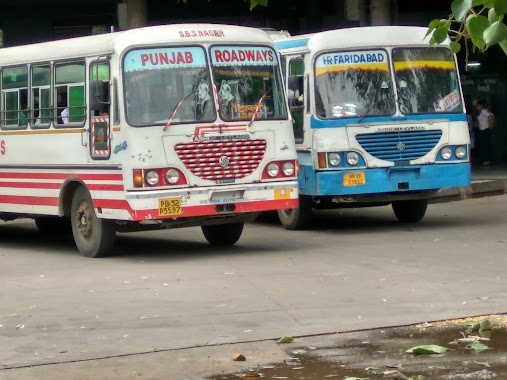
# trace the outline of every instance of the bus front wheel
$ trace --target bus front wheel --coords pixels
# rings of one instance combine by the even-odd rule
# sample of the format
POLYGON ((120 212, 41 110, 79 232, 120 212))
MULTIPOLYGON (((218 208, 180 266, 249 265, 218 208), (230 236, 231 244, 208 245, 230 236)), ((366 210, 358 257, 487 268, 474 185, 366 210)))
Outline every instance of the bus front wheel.
POLYGON ((114 243, 115 235, 115 227, 113 222, 105 219, 97 218, 91 197, 88 191, 84 187, 79 187, 73 195, 71 209, 71 220, 73 236, 77 247, 82 256, 93 258, 104 256, 110 252, 114 243))
POLYGON ((226 224, 214 225, 202 226, 201 228, 204 236, 209 243, 214 246, 231 246, 235 244, 240 238, 243 232, 244 222, 238 223, 230 223, 226 224))
POLYGON ((425 215, 427 208, 428 204, 428 200, 408 200, 406 201, 396 201, 392 203, 392 207, 395 214, 399 221, 403 223, 416 223, 422 220, 425 215))
POLYGON ((281 223, 285 229, 290 230, 297 230, 306 228, 310 224, 312 216, 312 198, 308 196, 299 196, 299 208, 278 210, 278 215, 281 223))

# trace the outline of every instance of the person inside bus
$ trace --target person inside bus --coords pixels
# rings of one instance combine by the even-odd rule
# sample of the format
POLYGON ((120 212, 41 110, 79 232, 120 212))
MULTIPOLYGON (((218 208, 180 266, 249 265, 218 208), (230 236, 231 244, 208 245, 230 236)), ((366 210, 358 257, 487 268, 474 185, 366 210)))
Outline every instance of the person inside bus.
POLYGON ((27 110, 27 104, 26 100, 22 100, 20 105, 20 109, 18 115, 18 125, 22 126, 26 126, 28 125, 27 110))

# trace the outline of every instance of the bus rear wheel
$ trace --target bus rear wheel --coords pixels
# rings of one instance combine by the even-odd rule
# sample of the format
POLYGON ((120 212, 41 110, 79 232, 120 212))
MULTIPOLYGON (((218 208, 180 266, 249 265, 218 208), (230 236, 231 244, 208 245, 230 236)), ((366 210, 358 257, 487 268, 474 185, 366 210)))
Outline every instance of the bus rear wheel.
POLYGON ((103 256, 110 253, 114 243, 115 235, 115 227, 113 222, 105 219, 99 219, 96 215, 92 200, 88 191, 84 187, 79 187, 73 195, 71 209, 71 220, 73 236, 77 247, 82 256, 86 257, 95 258, 103 256))
POLYGON ((230 246, 235 244, 239 240, 243 232, 244 222, 234 223, 215 225, 202 226, 201 228, 205 238, 211 245, 216 246, 230 246))
POLYGON ((64 217, 39 217, 35 219, 36 225, 39 232, 44 235, 51 236, 59 235, 59 236, 72 234, 72 228, 71 223, 69 219, 64 217))
POLYGON ((422 220, 425 215, 427 208, 428 204, 428 200, 408 200, 406 201, 396 201, 392 203, 392 207, 395 214, 399 221, 403 223, 416 223, 422 220))
POLYGON ((308 196, 299 196, 299 208, 278 210, 278 216, 283 227, 288 230, 298 230, 306 228, 311 223, 312 215, 312 198, 308 196))

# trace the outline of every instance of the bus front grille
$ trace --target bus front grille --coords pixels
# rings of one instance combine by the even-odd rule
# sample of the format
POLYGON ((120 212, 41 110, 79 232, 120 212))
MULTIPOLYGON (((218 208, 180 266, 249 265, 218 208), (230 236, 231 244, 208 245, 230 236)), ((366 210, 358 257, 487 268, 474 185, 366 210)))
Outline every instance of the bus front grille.
POLYGON ((408 161, 417 159, 429 153, 438 143, 442 135, 442 130, 427 130, 423 131, 409 131, 363 134, 356 135, 356 140, 366 152, 378 159, 389 161, 408 161))
POLYGON ((251 174, 259 165, 264 156, 266 149, 266 140, 262 139, 256 139, 252 140, 238 140, 183 143, 175 145, 175 150, 179 158, 188 170, 201 179, 215 181, 239 179, 251 174))

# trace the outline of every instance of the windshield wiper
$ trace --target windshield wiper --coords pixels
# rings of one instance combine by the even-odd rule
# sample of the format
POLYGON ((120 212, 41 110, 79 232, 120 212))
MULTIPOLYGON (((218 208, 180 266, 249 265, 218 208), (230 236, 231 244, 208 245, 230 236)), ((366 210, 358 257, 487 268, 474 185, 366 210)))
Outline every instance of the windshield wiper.
POLYGON ((261 108, 262 104, 264 101, 269 92, 272 90, 272 87, 266 91, 261 97, 257 103, 257 105, 254 113, 248 125, 248 128, 250 128, 254 122, 257 115, 261 108))
POLYGON ((171 124, 179 108, 189 97, 197 92, 198 88, 198 87, 195 89, 181 100, 173 109, 166 124, 163 129, 163 131, 166 131, 167 129, 171 124))

